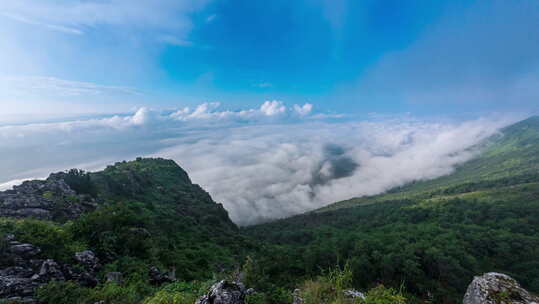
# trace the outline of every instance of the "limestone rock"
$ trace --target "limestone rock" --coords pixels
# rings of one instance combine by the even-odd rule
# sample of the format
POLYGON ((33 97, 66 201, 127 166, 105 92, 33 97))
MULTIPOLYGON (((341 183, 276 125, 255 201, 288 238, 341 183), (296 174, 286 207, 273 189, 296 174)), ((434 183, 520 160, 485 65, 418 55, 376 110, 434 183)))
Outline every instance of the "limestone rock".
POLYGON ((156 266, 152 266, 149 271, 150 283, 154 284, 155 285, 160 285, 166 283, 174 282, 176 279, 175 275, 175 271, 167 272, 169 273, 161 272, 156 266))
POLYGON ((40 280, 46 282, 53 280, 60 281, 64 281, 65 279, 64 275, 59 265, 55 261, 51 259, 46 259, 43 263, 38 274, 40 280))
POLYGON ((300 296, 301 292, 300 289, 295 289, 293 292, 293 304, 302 304, 304 303, 304 299, 300 296))
POLYGON ((95 209, 97 205, 93 198, 86 195, 79 195, 67 185, 63 179, 61 174, 52 174, 47 180, 39 180, 25 181, 20 185, 14 186, 12 190, 0 192, 0 217, 29 218, 34 218, 44 220, 55 220, 64 221, 70 219, 76 218, 85 212, 95 209))
POLYGON ((364 294, 362 292, 352 289, 347 289, 349 290, 344 290, 343 293, 346 297, 354 299, 360 299, 364 300, 366 298, 364 294))
POLYGON ((524 289, 512 278, 504 274, 492 272, 483 275, 475 277, 468 287, 463 300, 463 304, 539 304, 539 297, 533 295, 524 289))
POLYGON ((245 304, 246 289, 242 283, 236 282, 231 282, 226 280, 222 280, 212 286, 207 294, 197 300, 196 304, 245 304))
POLYGON ((75 253, 75 260, 82 265, 85 266, 86 269, 90 271, 94 271, 98 269, 100 267, 99 260, 96 256, 94 252, 90 250, 86 250, 84 251, 75 253))
POLYGON ((105 275, 105 277, 107 282, 112 282, 118 284, 122 284, 123 282, 123 276, 121 272, 110 272, 105 275))
POLYGON ((74 258, 81 267, 73 267, 73 265, 68 265, 60 264, 51 259, 40 259, 41 250, 37 247, 28 243, 21 243, 16 240, 14 235, 8 234, 3 238, 7 243, 7 250, 0 252, 0 259, 2 267, 0 270, 0 302, 5 299, 9 303, 37 303, 34 297, 37 289, 41 286, 53 280, 60 281, 69 280, 77 282, 84 286, 93 287, 98 284, 95 273, 99 266, 98 260, 93 252, 89 251, 78 252, 74 258))

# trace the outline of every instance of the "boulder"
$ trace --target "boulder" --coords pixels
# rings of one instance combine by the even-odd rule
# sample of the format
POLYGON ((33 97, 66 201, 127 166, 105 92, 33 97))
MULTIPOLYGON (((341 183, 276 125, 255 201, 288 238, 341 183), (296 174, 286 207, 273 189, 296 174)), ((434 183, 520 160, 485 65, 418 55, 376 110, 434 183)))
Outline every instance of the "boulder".
POLYGON ((475 277, 468 287, 463 300, 463 304, 539 304, 539 297, 533 295, 521 287, 514 279, 507 275, 499 273, 491 272, 483 275, 475 277))
POLYGON ((60 281, 69 280, 77 282, 83 286, 94 287, 98 284, 95 274, 96 270, 99 266, 98 260, 93 252, 89 251, 84 251, 76 253, 74 259, 83 267, 77 267, 67 264, 60 264, 51 259, 40 259, 39 255, 42 251, 37 247, 28 243, 21 243, 16 240, 14 235, 10 234, 3 238, 8 244, 7 250, 0 253, 0 258, 3 268, 0 269, 0 303, 4 300, 15 303, 35 303, 34 295, 37 289, 41 286, 53 280, 60 281))
POLYGON ((345 297, 353 299, 359 299, 363 300, 367 297, 363 293, 354 289, 347 289, 349 290, 344 290, 343 293, 345 296, 345 297))
POLYGON ((112 282, 118 284, 122 284, 123 282, 123 276, 121 272, 110 272, 105 275, 106 281, 107 282, 112 282))
POLYGON ((244 304, 247 290, 243 284, 239 282, 232 282, 225 280, 221 280, 223 281, 218 282, 212 286, 207 294, 197 300, 196 304, 244 304))
POLYGON ((302 304, 304 303, 304 299, 301 297, 301 293, 300 289, 295 289, 293 292, 293 304, 302 304))
MULTIPOLYGON (((43 282, 47 282, 51 280, 61 281, 65 281, 65 277, 61 269, 60 265, 53 260, 52 259, 48 259, 43 262, 39 272, 38 274, 39 280, 43 282)), ((36 280, 38 277, 35 277, 36 280)))
POLYGON ((90 271, 95 271, 100 268, 99 260, 96 256, 94 252, 90 250, 86 250, 84 251, 75 253, 75 260, 80 264, 90 271))
POLYGON ((149 271, 150 283, 154 284, 155 285, 160 285, 164 283, 168 283, 173 282, 176 280, 175 275, 175 271, 167 272, 169 273, 161 272, 156 266, 152 266, 149 271))
POLYGON ((9 252, 14 255, 24 258, 28 258, 33 257, 39 254, 41 251, 39 248, 31 244, 25 243, 20 243, 15 241, 11 241, 9 244, 9 252))
POLYGON ((82 213, 93 210, 98 206, 95 200, 87 195, 80 195, 70 188, 68 184, 64 181, 62 174, 52 174, 47 180, 38 180, 26 181, 19 185, 13 187, 14 190, 0 191, 0 217, 27 218, 34 218, 44 220, 56 220, 61 222, 79 217, 82 213))

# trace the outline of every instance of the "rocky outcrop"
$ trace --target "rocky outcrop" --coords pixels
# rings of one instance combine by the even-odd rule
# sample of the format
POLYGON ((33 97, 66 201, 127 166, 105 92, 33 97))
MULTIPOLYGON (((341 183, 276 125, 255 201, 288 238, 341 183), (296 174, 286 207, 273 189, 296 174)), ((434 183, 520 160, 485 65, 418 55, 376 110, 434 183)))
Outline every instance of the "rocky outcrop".
POLYGON ((99 261, 99 260, 96 256, 93 251, 89 250, 85 250, 85 251, 75 253, 75 259, 79 264, 84 266, 87 271, 95 272, 100 266, 99 261))
POLYGON ((155 285, 159 285, 176 281, 175 272, 174 270, 170 272, 162 272, 155 266, 154 266, 150 268, 149 273, 150 283, 154 284, 155 285))
POLYGON ((343 291, 344 296, 351 299, 358 299, 363 300, 366 298, 365 294, 361 292, 354 289, 348 289, 343 291))
POLYGON ((123 274, 120 272, 110 272, 105 275, 106 282, 111 282, 117 284, 122 284, 123 282, 123 274))
POLYGON ((63 221, 76 218, 85 212, 95 209, 97 205, 94 199, 87 195, 79 195, 62 179, 60 174, 52 174, 47 180, 38 180, 26 181, 10 190, 0 192, 0 217, 27 218, 32 218, 44 220, 54 220, 63 221))
POLYGON ((198 300, 197 300, 196 304, 244 304, 246 296, 254 291, 251 289, 246 289, 242 283, 238 282, 232 282, 225 280, 216 283, 210 288, 209 292, 198 300))
POLYGON ((301 293, 300 289, 295 289, 293 292, 293 300, 292 304, 302 304, 304 303, 304 299, 301 297, 301 293))
POLYGON ((504 274, 492 272, 483 275, 475 277, 468 287, 463 300, 463 304, 539 304, 539 297, 533 295, 524 289, 512 278, 504 274))
POLYGON ((0 254, 0 300, 15 301, 23 303, 36 303, 34 298, 36 290, 41 286, 53 280, 60 281, 69 280, 77 282, 82 285, 91 287, 96 286, 98 282, 95 273, 99 267, 99 261, 91 251, 85 251, 76 253, 74 257, 75 262, 73 265, 61 264, 51 259, 43 259, 39 248, 31 244, 18 242, 13 235, 9 234, 4 239, 6 247, 0 254))

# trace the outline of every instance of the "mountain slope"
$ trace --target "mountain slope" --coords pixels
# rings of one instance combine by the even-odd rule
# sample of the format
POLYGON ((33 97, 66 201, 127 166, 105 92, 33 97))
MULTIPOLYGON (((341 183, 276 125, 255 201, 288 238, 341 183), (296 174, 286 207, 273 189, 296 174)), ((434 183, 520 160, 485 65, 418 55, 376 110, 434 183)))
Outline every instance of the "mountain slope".
MULTIPOLYGON (((216 273, 233 269, 252 245, 251 241, 241 235, 223 207, 215 202, 200 186, 193 184, 184 170, 171 160, 140 158, 134 161, 117 163, 99 172, 87 173, 77 169, 53 174, 46 181, 29 181, 18 187, 0 194, 0 303, 4 297, 20 296, 31 301, 38 287, 53 281, 73 280, 84 286, 86 281, 100 282, 96 289, 86 289, 72 285, 47 285, 51 290, 45 293, 49 302, 56 303, 59 299, 55 294, 62 295, 62 290, 82 288, 80 292, 88 293, 86 302, 93 303, 104 299, 108 303, 139 303, 145 297, 153 293, 155 284, 176 279, 185 281, 210 279, 216 273), (90 273, 72 274, 82 269, 78 256, 94 256, 100 263, 94 262, 90 273), (124 284, 116 287, 107 283, 108 273, 119 273, 124 284), (107 293, 113 292, 125 293, 113 301, 107 293), (81 209, 82 203, 91 202, 90 208, 81 209), (50 273, 52 269, 54 275, 46 276, 41 274, 50 273)), ((69 295, 63 300, 73 304, 78 295, 69 295)))
POLYGON ((420 181, 391 190, 384 194, 370 197, 356 198, 331 204, 316 211, 319 212, 388 200, 415 197, 429 197, 435 195, 463 193, 471 191, 499 186, 506 186, 534 182, 539 182, 539 116, 534 116, 503 129, 497 134, 488 139, 478 148, 480 152, 477 157, 457 167, 454 173, 431 180, 420 181))
MULTIPOLYGON (((354 272, 354 286, 365 288, 376 282, 395 287, 405 284, 407 290, 422 299, 440 303, 454 303, 460 300, 468 282, 478 273, 496 271, 511 274, 533 291, 539 291, 539 184, 539 118, 534 117, 508 127, 485 143, 483 152, 476 158, 460 166, 453 174, 430 181, 418 182, 380 195, 343 201, 312 212, 273 222, 245 228, 245 233, 266 243, 278 245, 287 257, 287 264, 294 260, 296 275, 308 276, 334 264, 348 264, 354 272)), ((257 262, 260 272, 269 272, 273 269, 284 267, 277 257, 269 255, 257 262)))

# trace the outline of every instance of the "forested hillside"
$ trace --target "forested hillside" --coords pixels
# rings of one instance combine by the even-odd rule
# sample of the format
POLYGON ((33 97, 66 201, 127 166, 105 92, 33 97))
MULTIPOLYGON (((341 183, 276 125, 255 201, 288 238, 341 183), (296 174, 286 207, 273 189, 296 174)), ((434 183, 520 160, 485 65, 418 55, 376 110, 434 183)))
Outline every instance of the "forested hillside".
POLYGON ((50 280, 50 285, 41 287, 40 298, 49 303, 93 303, 92 301, 105 300, 109 303, 138 303, 156 291, 159 284, 178 280, 182 282, 209 280, 216 274, 229 272, 238 267, 247 251, 252 247, 252 242, 239 234, 236 225, 231 222, 225 209, 213 201, 207 192, 191 182, 186 173, 174 161, 161 159, 139 159, 135 161, 118 163, 99 172, 91 173, 75 170, 53 174, 45 181, 29 181, 6 192, 0 198, 0 207, 12 209, 11 216, 0 218, 0 268, 7 269, 0 283, 0 299, 7 296, 25 299, 32 296, 32 290, 50 280), (99 262, 100 267, 93 265, 91 271, 87 269, 79 275, 73 275, 80 266, 75 256, 90 249, 99 262), (30 278, 34 272, 41 273, 42 265, 47 259, 52 259, 60 270, 58 275, 37 281, 30 278), (55 217, 59 210, 79 209, 82 202, 89 206, 84 213, 65 212, 71 217, 55 217), (31 255, 19 255, 17 249, 20 244, 34 249, 31 255), (121 282, 108 282, 107 276, 111 273, 121 273, 121 282), (79 287, 68 282, 61 283, 65 280, 80 283, 79 287), (95 287, 96 282, 103 282, 95 287))
POLYGON ((261 225, 246 228, 244 233, 279 247, 269 255, 269 251, 255 263, 259 272, 275 274, 271 281, 293 282, 294 277, 310 276, 332 265, 348 263, 354 273, 353 284, 361 289, 381 283, 395 287, 404 285, 407 291, 423 299, 431 299, 438 303, 456 303, 475 274, 490 271, 499 271, 512 275, 533 291, 539 291, 539 173, 539 117, 534 117, 506 128, 483 144, 482 153, 476 158, 460 166, 453 174, 430 181, 418 182, 377 196, 360 198, 337 203, 313 212, 261 225))

